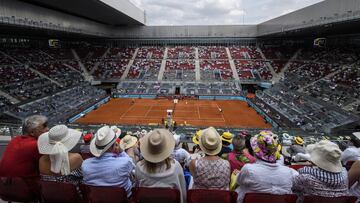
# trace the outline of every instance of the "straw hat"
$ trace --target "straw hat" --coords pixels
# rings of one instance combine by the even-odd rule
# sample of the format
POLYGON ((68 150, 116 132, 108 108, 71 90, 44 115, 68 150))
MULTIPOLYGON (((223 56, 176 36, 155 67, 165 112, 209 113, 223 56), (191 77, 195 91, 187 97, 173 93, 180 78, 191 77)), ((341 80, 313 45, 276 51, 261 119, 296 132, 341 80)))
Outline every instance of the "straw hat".
POLYGON ((65 150, 70 151, 77 144, 81 137, 81 132, 73 129, 69 129, 67 126, 63 125, 57 125, 53 127, 49 130, 49 131, 40 135, 37 142, 40 154, 49 154, 49 155, 61 153, 64 152, 58 147, 57 147, 59 144, 63 146, 65 150))
POLYGON ((296 138, 295 136, 294 142, 299 145, 303 145, 304 143, 303 139, 299 136, 297 136, 296 138))
POLYGON ((120 136, 122 131, 121 130, 121 129, 116 126, 112 126, 110 127, 115 133, 116 137, 119 137, 120 136))
POLYGON ((209 127, 202 131, 202 133, 200 137, 199 144, 200 147, 203 152, 208 155, 216 155, 221 151, 222 145, 221 138, 219 134, 214 127, 209 127))
POLYGON ((123 151, 124 150, 128 149, 132 147, 137 143, 138 139, 136 137, 129 135, 127 135, 121 139, 120 143, 120 147, 123 151))
POLYGON ((221 136, 221 138, 224 142, 225 141, 229 143, 232 143, 232 139, 233 137, 232 133, 228 132, 224 132, 221 136))
POLYGON ((145 160, 146 160, 153 163, 158 163, 164 160, 170 156, 174 149, 175 145, 175 141, 171 132, 165 129, 154 129, 153 131, 147 134, 147 135, 140 139, 140 150, 145 160))
POLYGON ((308 145, 306 149, 307 153, 309 153, 311 158, 310 157, 310 161, 320 168, 327 171, 335 173, 340 173, 343 169, 341 162, 341 158, 342 152, 339 148, 338 145, 332 142, 325 140, 323 140, 315 144, 308 145))
POLYGON ((201 130, 198 130, 192 138, 193 143, 198 145, 199 143, 199 138, 202 132, 201 130))
POLYGON ((90 151, 94 156, 99 157, 105 152, 109 149, 116 140, 117 137, 116 136, 114 131, 108 126, 104 126, 98 130, 96 134, 94 139, 91 141, 90 146, 90 151))

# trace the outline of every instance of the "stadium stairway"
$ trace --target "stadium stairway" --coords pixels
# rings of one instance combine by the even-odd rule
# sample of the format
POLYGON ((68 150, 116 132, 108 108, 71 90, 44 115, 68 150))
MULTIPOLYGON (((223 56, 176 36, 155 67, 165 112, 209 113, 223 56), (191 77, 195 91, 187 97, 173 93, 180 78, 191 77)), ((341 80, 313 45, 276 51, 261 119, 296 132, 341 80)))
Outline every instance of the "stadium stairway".
MULTIPOLYGON (((273 77, 273 78, 277 76, 276 72, 275 72, 273 67, 272 66, 269 62, 267 62, 265 63, 268 68, 270 71, 273 77)), ((267 59, 260 48, 257 48, 257 50, 260 54, 263 60, 267 61, 267 59)))
POLYGON ((45 75, 39 71, 32 68, 28 65, 25 65, 26 69, 27 68, 36 74, 43 78, 47 79, 51 81, 57 85, 61 87, 64 87, 64 85, 53 79, 45 75))
POLYGON ((23 64, 11 56, 7 54, 4 52, 0 51, 0 53, 14 61, 21 65, 23 65, 23 64))
POLYGON ((126 68, 120 79, 121 80, 125 80, 127 76, 130 69, 134 62, 134 59, 131 59, 126 67, 126 68))
MULTIPOLYGON (((280 71, 281 72, 275 75, 274 76, 272 80, 272 81, 276 83, 279 82, 280 78, 284 77, 284 74, 290 66, 290 63, 296 59, 299 53, 301 53, 302 49, 298 49, 300 50, 297 50, 290 60, 288 61, 287 62, 284 66, 284 68, 280 71)), ((270 65, 271 66, 269 62, 268 65, 270 65)))
POLYGON ((0 91, 0 96, 2 96, 6 98, 11 101, 11 102, 15 104, 20 102, 20 101, 10 95, 6 93, 1 90, 0 91))
POLYGON ((86 81, 93 81, 93 76, 91 76, 81 61, 78 55, 74 49, 71 49, 71 51, 75 59, 78 63, 80 68, 81 68, 83 75, 86 81))
POLYGON ((230 51, 228 47, 224 48, 226 49, 226 51, 229 61, 230 66, 233 74, 233 79, 234 77, 235 81, 240 81, 240 79, 237 73, 235 63, 234 65, 234 60, 232 58, 230 51))
POLYGON ((201 77, 200 72, 200 65, 199 58, 198 49, 196 46, 195 51, 195 79, 196 81, 200 81, 201 77))
POLYGON ((158 81, 162 81, 163 76, 165 71, 166 66, 166 62, 168 53, 168 48, 166 47, 164 52, 164 56, 162 61, 161 64, 160 69, 158 75, 158 81))

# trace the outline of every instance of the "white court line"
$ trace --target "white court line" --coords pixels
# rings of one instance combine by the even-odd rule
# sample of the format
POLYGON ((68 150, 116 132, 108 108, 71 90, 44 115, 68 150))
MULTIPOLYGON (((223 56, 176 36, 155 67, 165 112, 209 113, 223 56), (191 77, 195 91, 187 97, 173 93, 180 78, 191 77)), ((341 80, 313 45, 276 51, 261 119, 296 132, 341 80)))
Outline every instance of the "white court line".
POLYGON ((131 105, 130 108, 121 115, 120 119, 122 119, 126 113, 127 113, 136 105, 131 105))
MULTIPOLYGON (((222 112, 221 113, 220 111, 221 117, 225 123, 225 120, 222 112)), ((216 102, 216 104, 218 109, 220 109, 220 108, 216 102)))
POLYGON ((145 115, 146 118, 147 116, 153 107, 152 105, 148 110, 146 114, 145 115))

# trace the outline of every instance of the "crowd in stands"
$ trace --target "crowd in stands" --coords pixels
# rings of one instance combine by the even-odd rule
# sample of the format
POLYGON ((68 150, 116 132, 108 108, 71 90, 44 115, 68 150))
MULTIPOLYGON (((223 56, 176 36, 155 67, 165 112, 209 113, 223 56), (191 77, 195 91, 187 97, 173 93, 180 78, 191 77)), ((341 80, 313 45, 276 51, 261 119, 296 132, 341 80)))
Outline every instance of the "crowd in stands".
POLYGON ((104 60, 100 62, 97 68, 94 72, 93 74, 95 78, 100 79, 120 79, 125 71, 129 61, 128 59, 119 59, 115 60, 104 60))
POLYGON ((166 63, 165 70, 163 78, 164 80, 175 81, 173 80, 190 81, 194 81, 195 79, 195 61, 193 60, 167 60, 166 63))
POLYGON ((199 46, 198 49, 199 58, 202 59, 228 59, 228 55, 227 55, 225 47, 221 46, 199 46))
POLYGON ((261 80, 261 78, 268 80, 272 78, 273 77, 270 71, 267 66, 265 61, 261 60, 234 60, 234 63, 238 74, 240 79, 247 80, 255 80, 253 79, 261 80))
POLYGON ((257 49, 257 47, 251 46, 230 46, 229 49, 232 59, 262 59, 260 52, 257 49))
MULTIPOLYGON (((9 179, 19 177, 31 185, 30 189, 35 194, 42 194, 45 199, 43 188, 38 186, 47 182, 71 184, 78 188, 77 192, 82 198, 86 198, 86 192, 82 188, 86 186, 99 186, 104 189, 114 187, 123 188, 130 200, 135 194, 133 188, 170 188, 178 191, 180 202, 185 203, 194 189, 214 190, 217 194, 221 191, 234 191, 237 195, 237 202, 242 203, 248 193, 262 193, 278 195, 296 194, 300 201, 307 196, 317 196, 333 198, 353 196, 359 198, 360 157, 358 148, 336 143, 326 139, 313 141, 284 134, 280 136, 270 131, 261 131, 252 135, 245 130, 235 134, 228 132, 219 133, 215 128, 211 127, 194 132, 192 139, 192 151, 189 147, 190 143, 181 143, 181 135, 174 134, 164 127, 148 131, 142 130, 135 133, 125 132, 115 126, 104 126, 98 129, 96 134, 83 133, 78 130, 71 129, 64 125, 55 125, 49 129, 47 117, 35 115, 25 119, 23 125, 23 135, 13 138, 7 146, 0 164, 0 176, 9 179), (83 143, 79 150, 74 150, 77 143, 83 143), (350 162, 354 162, 351 167, 350 162)), ((112 198, 105 195, 101 198, 112 198)))
POLYGON ((168 48, 167 57, 169 59, 195 59, 195 48, 190 46, 174 46, 176 47, 172 47, 168 48))
POLYGON ((227 81, 229 81, 233 80, 233 74, 228 60, 201 60, 200 63, 200 69, 201 79, 204 80, 227 81))
POLYGON ((45 115, 55 120, 49 120, 53 123, 63 122, 65 121, 76 113, 86 109, 97 102, 101 99, 106 97, 106 92, 103 90, 101 90, 84 83, 72 88, 51 95, 35 101, 16 107, 11 108, 9 111, 19 117, 24 118, 30 115, 37 114, 45 115))
MULTIPOLYGON (((316 101, 305 94, 299 92, 293 91, 283 85, 279 84, 265 91, 261 92, 257 92, 256 97, 263 102, 272 109, 276 110, 277 114, 280 114, 285 117, 294 125, 308 131, 319 132, 328 132, 332 129, 338 126, 356 122, 357 118, 344 111, 340 109, 336 109, 316 101)), ((280 120, 275 118, 274 120, 280 120)))
POLYGON ((158 79, 159 69, 160 71, 161 61, 159 60, 152 60, 142 59, 140 60, 134 60, 134 61, 127 75, 127 79, 133 80, 137 80, 141 79, 144 80, 148 80, 153 81, 158 79))
POLYGON ((108 53, 105 57, 105 59, 131 59, 133 56, 135 52, 135 48, 130 48, 126 47, 124 48, 120 47, 116 47, 114 48, 110 48, 109 52, 108 53))
POLYGON ((164 52, 165 48, 163 47, 142 47, 138 50, 136 58, 139 59, 163 59, 164 56, 164 52))

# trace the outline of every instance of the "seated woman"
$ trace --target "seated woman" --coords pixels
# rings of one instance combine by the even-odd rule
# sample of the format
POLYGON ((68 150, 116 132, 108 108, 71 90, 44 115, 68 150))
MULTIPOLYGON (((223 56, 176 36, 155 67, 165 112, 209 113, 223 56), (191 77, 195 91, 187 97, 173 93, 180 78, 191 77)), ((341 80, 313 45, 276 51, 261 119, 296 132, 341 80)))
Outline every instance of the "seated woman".
POLYGON ((278 144, 276 140, 274 140, 271 134, 259 134, 251 138, 251 147, 254 152, 256 158, 256 162, 252 164, 245 164, 240 171, 237 177, 236 182, 238 186, 235 191, 238 193, 238 202, 242 202, 244 197, 247 192, 255 192, 277 194, 289 194, 293 192, 291 190, 292 186, 293 178, 299 174, 295 170, 277 163, 278 144))
POLYGON ((293 190, 295 192, 297 192, 303 195, 315 195, 329 197, 345 196, 348 195, 348 178, 346 170, 341 163, 341 155, 342 153, 338 146, 334 143, 326 140, 324 140, 315 144, 307 145, 306 151, 310 156, 310 160, 314 167, 306 167, 299 169, 299 175, 294 179, 293 190))
POLYGON ((199 145, 201 149, 205 154, 205 157, 198 159, 192 160, 190 164, 190 171, 194 179, 193 189, 216 189, 229 190, 230 178, 230 165, 228 161, 221 159, 218 155, 222 147, 221 137, 214 127, 210 127, 202 131, 199 141, 199 145))
POLYGON ((70 129, 63 125, 58 125, 51 128, 48 133, 43 133, 38 139, 38 147, 40 154, 44 154, 39 161, 39 169, 42 180, 48 181, 63 182, 67 182, 75 184, 79 184, 82 180, 82 174, 80 169, 82 164, 83 160, 80 154, 76 153, 68 153, 78 142, 80 138, 82 133, 76 130, 70 129))
POLYGON ((223 154, 222 158, 226 159, 230 162, 231 172, 235 170, 241 170, 242 167, 247 163, 253 163, 255 162, 255 158, 249 153, 249 151, 246 146, 246 139, 247 133, 245 132, 240 132, 237 136, 236 134, 232 140, 232 142, 234 149, 228 154, 223 154))
POLYGON ((183 168, 184 166, 186 161, 190 156, 190 154, 184 149, 180 147, 180 135, 178 135, 174 134, 175 143, 175 147, 173 151, 171 156, 180 163, 183 168))
POLYGON ((136 137, 129 135, 127 135, 121 139, 120 144, 120 149, 125 152, 128 156, 132 158, 134 164, 138 162, 139 161, 138 150, 138 140, 136 137))
POLYGON ((135 177, 137 181, 137 186, 142 187, 168 187, 178 189, 180 192, 181 203, 186 203, 186 185, 184 176, 182 168, 180 164, 175 160, 170 157, 173 150, 175 146, 175 141, 171 132, 165 129, 155 129, 140 139, 140 149, 143 156, 144 160, 138 162, 135 169, 135 177))

